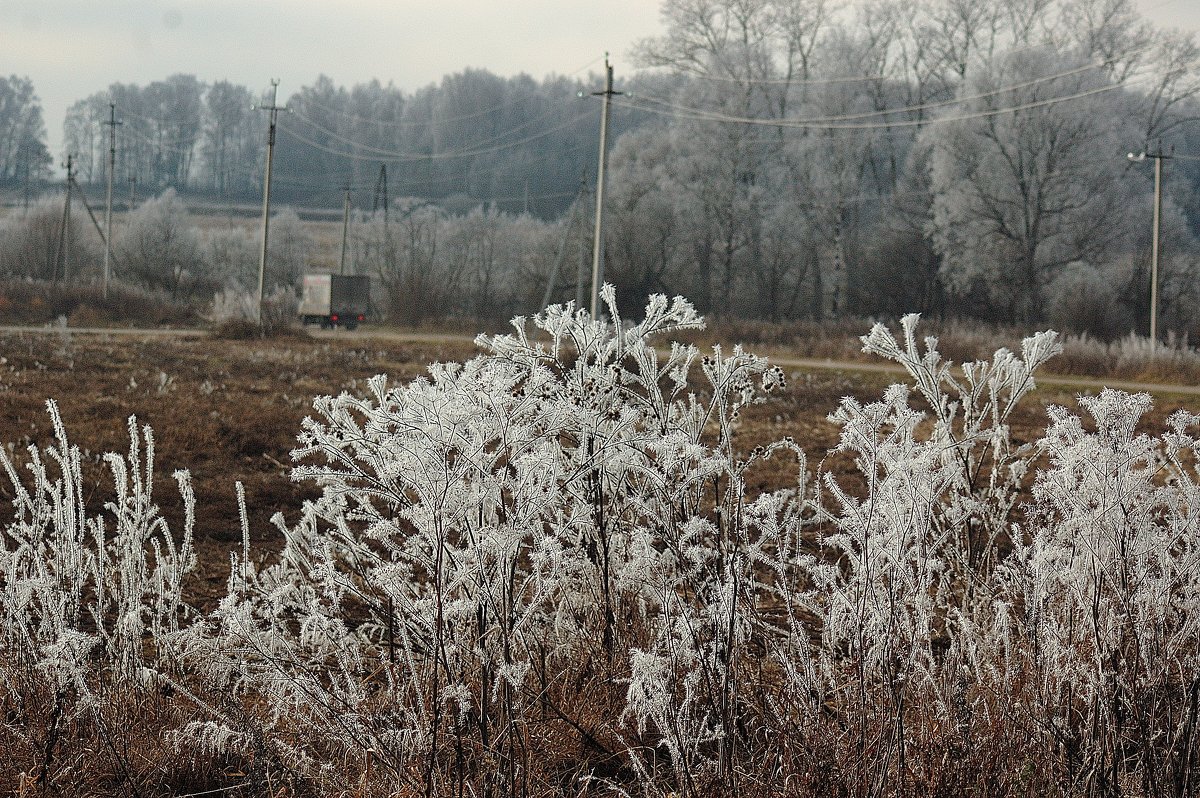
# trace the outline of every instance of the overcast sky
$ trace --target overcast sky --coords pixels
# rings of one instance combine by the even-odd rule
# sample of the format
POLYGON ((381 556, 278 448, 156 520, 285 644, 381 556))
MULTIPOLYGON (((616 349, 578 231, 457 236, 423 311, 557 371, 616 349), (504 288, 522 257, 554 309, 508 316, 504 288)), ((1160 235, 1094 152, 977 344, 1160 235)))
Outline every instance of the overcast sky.
MULTIPOLYGON (((193 74, 206 82, 227 79, 257 91, 268 87, 270 78, 279 78, 282 99, 324 73, 345 87, 374 78, 410 91, 467 67, 482 67, 503 76, 525 72, 536 78, 599 69, 598 60, 610 50, 617 70, 630 69, 628 50, 638 39, 661 32, 658 0, 0 0, 0 73, 30 76, 43 104, 52 154, 60 158, 63 116, 68 105, 116 82, 144 84, 177 73, 193 74)), ((1200 0, 1136 0, 1148 18, 1160 26, 1200 30, 1200 0)))

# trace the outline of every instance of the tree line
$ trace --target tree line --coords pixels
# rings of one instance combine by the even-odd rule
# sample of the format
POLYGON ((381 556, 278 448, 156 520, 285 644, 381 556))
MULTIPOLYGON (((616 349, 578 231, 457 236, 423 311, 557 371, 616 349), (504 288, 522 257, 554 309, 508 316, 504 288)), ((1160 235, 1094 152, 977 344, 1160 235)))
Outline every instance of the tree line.
MULTIPOLYGON (((656 291, 687 295, 705 313, 770 320, 899 314, 908 310, 999 320, 1042 321, 1107 337, 1147 328, 1154 170, 1126 153, 1167 154, 1159 281, 1161 329, 1190 330, 1200 321, 1200 159, 1200 53, 1192 36, 1154 29, 1127 0, 931 0, 838 5, 823 0, 663 0, 664 32, 637 45, 637 72, 618 83, 607 196, 606 269, 626 303, 656 291)), ((550 299, 568 300, 589 238, 594 184, 598 103, 585 98, 596 77, 502 78, 483 70, 467 70, 410 94, 376 81, 344 89, 325 76, 289 96, 280 118, 274 190, 282 202, 338 207, 345 189, 372 221, 357 233, 354 267, 378 276, 399 319, 453 314, 500 318, 550 299), (477 231, 470 247, 487 254, 499 229, 518 256, 484 259, 486 279, 463 283, 461 262, 442 246, 462 230, 477 231)), ((166 187, 251 199, 260 193, 266 118, 249 88, 180 75, 142 87, 116 85, 71 107, 65 130, 84 184, 103 179, 110 102, 119 107, 118 172, 158 191, 166 187)))
POLYGON ((1161 311, 1169 326, 1184 329, 1200 318, 1196 285, 1200 208, 1196 201, 1200 140, 1196 127, 1199 54, 1192 37, 1153 29, 1127 0, 933 0, 916 3, 743 2, 739 0, 665 0, 666 32, 639 45, 641 64, 663 70, 625 102, 658 118, 621 138, 614 153, 610 271, 629 294, 680 290, 714 313, 782 320, 804 316, 898 314, 911 309, 1031 323, 1042 319, 1107 335, 1147 329, 1153 170, 1126 159, 1127 151, 1173 151, 1164 209, 1161 311))
MULTIPOLYGON (((481 203, 512 210, 530 210, 542 216, 557 216, 573 198, 585 166, 594 168, 596 127, 591 107, 578 96, 590 87, 581 79, 551 76, 540 82, 524 74, 506 79, 481 69, 468 69, 411 93, 375 81, 344 88, 325 76, 281 99, 288 112, 279 115, 273 191, 282 201, 306 205, 340 206, 344 187, 351 188, 356 207, 379 207, 385 186, 389 197, 418 196, 464 210, 481 203)), ((262 191, 267 115, 257 108, 270 100, 247 87, 224 81, 207 84, 182 73, 144 86, 115 84, 71 105, 64 124, 66 148, 77 156, 81 182, 98 183, 105 179, 109 144, 110 103, 120 121, 116 174, 157 192, 169 187, 181 191, 208 192, 223 198, 253 200, 262 191)))
POLYGON ((0 76, 0 187, 7 188, 49 178, 52 161, 46 143, 46 129, 41 105, 31 80, 27 77, 12 75, 7 77, 0 76))

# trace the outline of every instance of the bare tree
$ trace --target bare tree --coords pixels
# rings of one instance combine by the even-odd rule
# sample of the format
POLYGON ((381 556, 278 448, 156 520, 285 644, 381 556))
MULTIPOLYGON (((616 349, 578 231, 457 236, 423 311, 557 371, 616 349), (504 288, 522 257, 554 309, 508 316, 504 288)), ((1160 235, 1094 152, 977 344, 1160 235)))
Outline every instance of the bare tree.
MULTIPOLYGON (((1109 92, 1066 102, 983 116, 941 126, 932 138, 933 240, 943 259, 943 276, 948 286, 959 295, 981 294, 1011 318, 1027 322, 1043 317, 1046 287, 1063 267, 1072 262, 1102 263, 1115 245, 1130 235, 1126 198, 1138 183, 1120 179, 1125 167, 1122 146, 1130 135, 1121 95, 1109 92)), ((1035 75, 1065 71, 1079 61, 1064 61, 1040 50, 1000 60, 989 75, 981 72, 965 86, 970 95, 983 94, 1001 85, 1027 82, 1035 75)), ((1032 105, 1038 101, 1106 88, 1105 76, 1088 71, 968 103, 968 109, 986 112, 1003 103, 1032 105)))

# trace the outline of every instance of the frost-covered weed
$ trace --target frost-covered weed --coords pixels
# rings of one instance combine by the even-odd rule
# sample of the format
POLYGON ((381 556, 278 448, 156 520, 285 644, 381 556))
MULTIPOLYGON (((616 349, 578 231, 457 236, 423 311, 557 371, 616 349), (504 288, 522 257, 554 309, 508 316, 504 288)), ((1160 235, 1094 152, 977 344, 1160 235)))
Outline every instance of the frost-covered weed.
POLYGON ((80 449, 69 444, 56 404, 47 402, 57 442, 48 449, 27 448, 29 478, 23 479, 6 450, 0 448, 0 462, 14 491, 13 516, 0 530, 0 606, 3 648, 9 666, 37 671, 52 689, 76 696, 87 707, 100 683, 142 680, 157 672, 178 669, 173 643, 188 610, 182 595, 183 578, 195 565, 192 537, 194 501, 187 472, 174 473, 184 500, 184 530, 178 542, 153 501, 154 440, 150 430, 129 419, 130 448, 127 455, 109 454, 104 458, 112 476, 114 495, 99 514, 88 510, 80 449))
POLYGON ((997 675, 1010 683, 1021 675, 1036 675, 1037 710, 1048 736, 1066 752, 1063 775, 1073 790, 1089 794, 1109 794, 1131 783, 1147 795, 1195 793, 1196 722, 1200 701, 1200 489, 1197 479, 1197 429, 1200 417, 1182 410, 1172 416, 1161 438, 1137 433, 1138 421, 1151 406, 1148 395, 1105 390, 1097 396, 1080 398, 1091 424, 1057 406, 1050 410, 1051 424, 1041 444, 1050 461, 1037 475, 1028 531, 1002 568, 996 591, 1005 628, 993 631, 1007 649, 997 675))
POLYGON ((59 689, 87 690, 95 667, 109 674, 152 671, 195 716, 170 735, 181 751, 243 758, 326 792, 352 779, 370 789, 431 794, 549 794, 606 783, 618 792, 889 795, 935 794, 1194 795, 1200 785, 1200 505, 1196 414, 1177 413, 1159 437, 1137 432, 1150 399, 1112 391, 1080 400, 1088 420, 1054 407, 1043 439, 1018 447, 1008 433, 1013 410, 1034 388, 1034 372, 1060 349, 1053 332, 1028 337, 1020 350, 954 368, 906 316, 899 340, 881 325, 863 337, 864 349, 904 365, 910 379, 871 403, 847 399, 828 417, 839 429, 838 456, 851 462, 857 478, 807 473, 803 453, 788 437, 747 451, 737 443, 741 412, 783 384, 781 372, 741 349, 707 353, 657 340, 702 323, 688 303, 654 296, 636 324, 621 318, 608 288, 609 323, 562 305, 514 323, 513 334, 477 339, 483 353, 463 364, 434 364, 426 377, 398 387, 376 376, 364 395, 319 396, 299 438, 294 475, 323 489, 296 517, 275 516, 283 548, 268 560, 251 553, 247 507, 239 488, 244 545, 231 555, 227 594, 213 611, 185 626, 179 580, 193 560, 187 533, 178 551, 151 502, 152 438, 134 428, 128 457, 108 456, 117 487, 114 536, 82 512, 79 453, 68 446, 55 412, 58 447, 30 453, 36 491, 20 495, 4 547, 4 648, 59 689), (795 483, 757 495, 746 487, 755 467, 770 457, 795 458, 795 483))
MULTIPOLYGON (((678 714, 688 728, 667 745, 681 772, 689 771, 700 743, 728 738, 739 651, 747 635, 745 605, 755 603, 756 507, 745 507, 741 475, 748 463, 734 461, 732 433, 740 407, 781 382, 779 372, 740 350, 701 357, 694 348, 675 345, 664 357, 651 345, 654 337, 701 324, 689 304, 655 296, 637 324, 623 323, 608 291, 611 325, 568 307, 553 306, 533 320, 538 339, 519 318, 511 335, 478 339, 486 353, 464 364, 435 364, 427 377, 397 388, 376 377, 367 397, 319 397, 296 450, 296 478, 317 481, 325 490, 293 526, 277 520, 287 542, 278 563, 256 574, 243 559, 235 562, 229 596, 192 638, 192 651, 203 651, 217 685, 272 694, 279 717, 306 712, 325 726, 337 715, 339 726, 377 751, 422 752, 431 762, 467 745, 503 764, 495 778, 515 779, 513 746, 534 713, 545 713, 552 683, 589 661, 610 678, 628 679, 630 696, 657 691, 658 701, 683 702, 678 714), (687 662, 672 654, 669 667, 696 670, 662 696, 663 684, 624 664, 634 647, 643 659, 686 650, 687 662), (689 371, 699 363, 704 392, 689 386, 689 371), (349 707, 376 708, 362 715, 344 712, 349 707), (708 717, 715 701, 726 713, 708 717)), ((644 728, 648 716, 635 706, 630 710, 644 728)))

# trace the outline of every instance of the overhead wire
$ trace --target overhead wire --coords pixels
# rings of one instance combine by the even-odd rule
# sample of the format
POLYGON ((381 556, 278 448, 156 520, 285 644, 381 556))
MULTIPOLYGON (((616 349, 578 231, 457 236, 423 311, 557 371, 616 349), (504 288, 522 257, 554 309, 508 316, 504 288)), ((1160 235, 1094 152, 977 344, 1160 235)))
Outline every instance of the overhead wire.
MULTIPOLYGON (((514 107, 530 99, 539 99, 525 96, 513 98, 487 108, 460 115, 440 118, 432 116, 427 120, 411 121, 382 119, 353 113, 338 109, 303 94, 293 95, 306 105, 311 105, 322 110, 356 121, 388 127, 429 127, 435 124, 442 124, 473 119, 501 110, 514 107)), ((598 56, 563 76, 568 78, 574 76, 603 60, 604 56, 598 56)))
POLYGON ((798 79, 782 78, 766 78, 760 79, 719 76, 697 70, 684 67, 674 67, 677 71, 694 78, 715 82, 736 83, 742 85, 785 85, 792 86, 815 85, 826 85, 869 82, 886 78, 886 75, 852 76, 825 78, 798 79))
POLYGON ((544 138, 558 131, 572 126, 593 113, 589 109, 568 119, 562 123, 526 137, 490 147, 469 150, 427 153, 407 153, 395 152, 383 157, 377 154, 368 156, 331 148, 304 135, 283 124, 279 125, 280 131, 320 151, 353 160, 403 163, 473 157, 501 151, 544 138))
MULTIPOLYGON (((406 177, 403 172, 394 176, 395 184, 407 187, 432 186, 462 181, 463 176, 459 174, 450 174, 437 177, 426 177, 422 178, 406 177)), ((576 155, 591 150, 591 146, 584 146, 576 142, 567 147, 545 152, 532 158, 524 159, 517 165, 526 167, 566 155, 576 155)), ((477 165, 472 167, 471 178, 478 179, 489 177, 504 177, 505 170, 515 177, 511 170, 514 164, 497 161, 489 168, 481 168, 477 165)), ((329 185, 328 181, 306 181, 278 172, 272 181, 278 184, 295 185, 301 187, 321 188, 329 185)), ((257 181, 261 180, 261 168, 256 165, 237 168, 231 171, 230 176, 237 178, 253 178, 257 181)), ((354 191, 369 191, 375 188, 375 177, 367 181, 353 186, 354 191)), ((373 158, 356 160, 375 164, 388 161, 384 159, 373 158)), ((411 162, 419 164, 428 158, 423 154, 421 158, 411 162)))
MULTIPOLYGON (((817 123, 849 121, 942 108, 974 100, 987 98, 1080 74, 1104 67, 1105 62, 1097 62, 1083 66, 1018 83, 1003 86, 983 92, 934 102, 884 109, 878 109, 852 114, 815 117, 799 120, 789 120, 794 122, 817 123)), ((704 111, 679 105, 663 99, 640 93, 632 93, 626 96, 688 111, 704 111)))
POLYGON ((1124 88, 1137 81, 1119 83, 1056 97, 988 110, 947 116, 937 116, 919 120, 900 120, 888 122, 860 123, 835 123, 799 120, 740 117, 695 109, 667 111, 636 104, 636 96, 630 100, 613 100, 613 104, 666 116, 703 121, 794 129, 849 130, 888 129, 907 127, 915 127, 976 119, 1044 107, 1064 102, 1081 99, 1124 88))
MULTIPOLYGON (((325 134, 333 138, 362 150, 372 152, 385 157, 424 157, 423 153, 402 153, 398 151, 388 150, 363 143, 345 136, 340 133, 317 122, 299 112, 293 112, 292 116, 301 120, 325 134)), ((477 147, 486 146, 508 135, 521 131, 554 114, 557 109, 551 109, 527 120, 516 127, 502 132, 482 141, 471 145, 477 147)))
POLYGON ((194 155, 195 149, 200 143, 198 139, 189 147, 182 147, 156 140, 154 137, 138 132, 133 128, 124 128, 117 136, 125 136, 151 145, 157 149, 182 155, 194 155))
MULTIPOLYGON (((634 94, 614 99, 614 105, 626 110, 672 118, 777 128, 835 130, 888 130, 978 119, 1054 105, 1125 88, 1145 78, 1135 78, 1115 84, 1008 106, 920 119, 885 121, 888 116, 943 108, 995 96, 1088 72, 1106 66, 1102 61, 965 96, 940 101, 833 116, 779 119, 741 116, 684 105, 650 95, 634 94), (883 117, 881 121, 863 122, 883 117)), ((333 139, 360 151, 347 151, 316 140, 290 125, 280 124, 281 132, 319 151, 355 161, 413 163, 469 158, 499 152, 536 141, 577 123, 594 112, 594 108, 586 110, 557 125, 511 141, 497 141, 527 129, 559 111, 555 107, 493 137, 461 149, 439 152, 407 152, 364 144, 327 127, 297 110, 293 116, 333 139)), ((422 126, 473 119, 507 108, 516 108, 525 101, 525 97, 460 116, 418 122, 386 121, 338 111, 301 95, 300 102, 336 114, 343 119, 358 120, 391 127, 422 126)), ((127 125, 122 134, 164 151, 187 155, 195 153, 195 146, 179 146, 157 139, 140 124, 127 125)), ((783 81, 792 85, 829 85, 879 80, 882 76, 854 77, 783 81)), ((442 178, 400 179, 400 185, 413 186, 461 181, 462 176, 451 175, 442 178)), ((329 188, 325 183, 306 183, 280 176, 281 184, 313 189, 329 195, 342 189, 329 188)), ((156 125, 158 121, 137 112, 123 110, 121 115, 156 125)), ((501 166, 490 171, 474 172, 472 178, 501 177, 501 166)), ((530 199, 545 199, 571 195, 565 191, 550 195, 539 195, 530 199)), ((562 153, 547 153, 527 163, 535 163, 562 153)), ((712 80, 718 77, 696 73, 690 76, 712 80)), ((597 62, 599 57, 576 70, 576 74, 597 62)), ((355 191, 370 190, 366 184, 352 186, 355 191)), ((1173 156, 1182 160, 1200 160, 1197 156, 1173 156)), ((522 198, 492 198, 496 201, 514 201, 522 198)), ((259 170, 245 169, 244 174, 253 175, 259 170)))
MULTIPOLYGON (((693 67, 663 64, 660 68, 673 69, 680 73, 703 80, 759 86, 766 85, 792 85, 796 86, 842 84, 877 81, 888 79, 888 74, 857 76, 850 75, 825 78, 796 79, 792 78, 757 78, 717 75, 693 67)), ((1053 49, 1057 46, 1051 41, 1039 41, 1006 48, 1005 53, 1010 56, 1024 52, 1042 49, 1053 49)), ((1153 48, 1152 43, 1130 49, 1114 55, 1110 60, 1124 58, 1153 48)), ((1162 0, 1155 8, 1171 4, 1180 0, 1162 0)))
POLYGON ((413 127, 429 127, 436 123, 442 123, 460 121, 477 118, 507 108, 514 107, 517 103, 506 101, 494 106, 459 116, 438 118, 433 115, 427 120, 415 121, 393 120, 384 120, 346 112, 312 99, 303 95, 294 95, 306 106, 310 105, 321 110, 358 121, 390 127, 404 128, 413 127))

